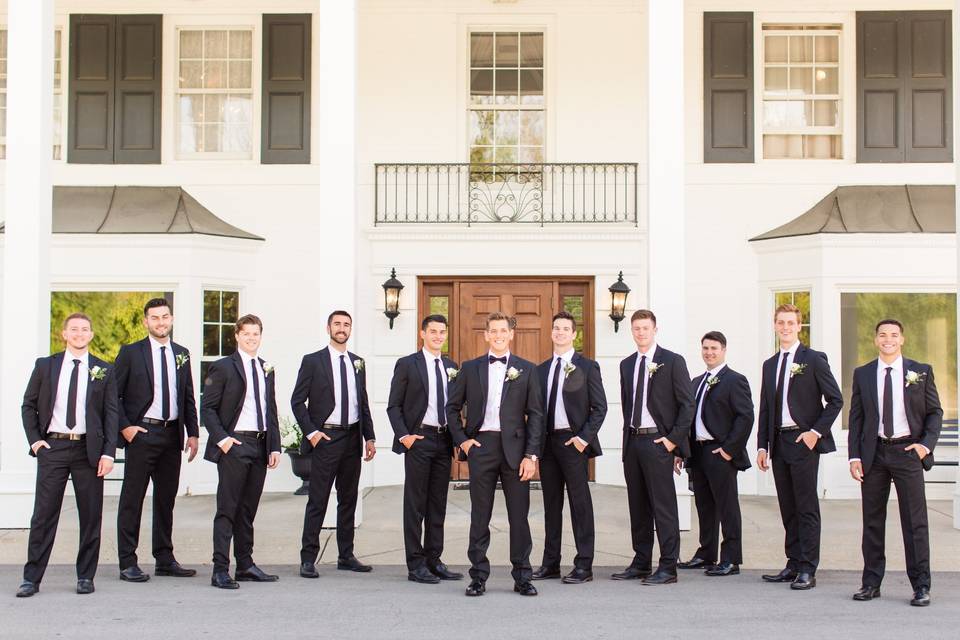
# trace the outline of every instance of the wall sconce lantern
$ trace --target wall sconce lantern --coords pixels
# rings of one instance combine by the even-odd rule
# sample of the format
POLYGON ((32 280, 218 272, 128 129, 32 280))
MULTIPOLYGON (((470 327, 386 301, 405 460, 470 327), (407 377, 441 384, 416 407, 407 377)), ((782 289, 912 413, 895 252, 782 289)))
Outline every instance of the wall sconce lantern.
POLYGON ((623 281, 623 272, 620 271, 617 281, 611 285, 608 289, 611 294, 611 311, 609 316, 614 322, 614 329, 617 333, 619 323, 625 319, 626 300, 628 295, 631 290, 623 281))
POLYGON ((393 328, 395 318, 399 317, 399 301, 400 293, 404 286, 396 277, 395 267, 391 272, 391 277, 382 285, 385 295, 384 315, 389 319, 389 328, 393 328))

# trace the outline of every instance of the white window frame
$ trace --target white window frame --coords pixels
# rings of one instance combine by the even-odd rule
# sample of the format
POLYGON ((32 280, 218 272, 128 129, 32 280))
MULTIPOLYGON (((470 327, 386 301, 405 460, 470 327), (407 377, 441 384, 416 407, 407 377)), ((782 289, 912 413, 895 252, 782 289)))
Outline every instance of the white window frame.
MULTIPOLYGON (((207 322, 204 318, 204 299, 206 292, 214 291, 221 293, 236 293, 238 297, 238 318, 244 316, 243 304, 245 295, 243 287, 233 285, 205 284, 200 287, 199 313, 199 321, 200 325, 199 338, 199 347, 198 351, 200 363, 212 363, 226 356, 220 354, 211 356, 204 353, 204 328, 208 325, 224 326, 228 324, 221 321, 216 323, 207 322)), ((197 390, 203 389, 203 380, 201 376, 201 380, 197 390)), ((201 374, 201 369, 197 369, 197 375, 201 374)), ((222 299, 221 301, 221 313, 222 311, 222 299)))

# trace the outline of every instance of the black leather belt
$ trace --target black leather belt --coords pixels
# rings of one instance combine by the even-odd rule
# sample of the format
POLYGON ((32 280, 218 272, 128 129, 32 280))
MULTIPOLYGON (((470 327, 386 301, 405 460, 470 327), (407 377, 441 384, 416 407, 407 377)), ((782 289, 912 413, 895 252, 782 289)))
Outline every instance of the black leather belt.
POLYGON ((337 424, 331 424, 327 423, 322 425, 321 429, 338 430, 350 430, 357 427, 359 425, 359 421, 345 426, 337 424))
POLYGON ((801 427, 794 425, 788 426, 782 426, 776 427, 777 433, 784 432, 801 431, 801 427))
POLYGON ((80 441, 85 440, 86 436, 85 434, 62 433, 56 432, 51 432, 46 435, 47 439, 61 440, 80 441))
POLYGON ((437 426, 422 424, 418 428, 418 430, 423 431, 429 433, 444 434, 449 432, 449 428, 445 426, 437 426))
POLYGON ((259 440, 264 440, 266 436, 266 431, 244 431, 234 431, 234 437, 259 440))
POLYGON ((917 439, 907 436, 908 437, 894 438, 888 438, 878 437, 878 442, 879 444, 888 446, 913 444, 917 443, 917 439))
POLYGON ((573 434, 573 430, 570 428, 563 428, 559 429, 555 429, 550 432, 550 433, 555 434, 573 434))
POLYGON ((172 427, 177 425, 177 420, 170 420, 166 421, 149 418, 144 417, 141 421, 142 425, 154 426, 162 428, 168 427, 172 427))
POLYGON ((659 429, 655 427, 634 427, 629 427, 631 435, 638 436, 659 434, 659 429))

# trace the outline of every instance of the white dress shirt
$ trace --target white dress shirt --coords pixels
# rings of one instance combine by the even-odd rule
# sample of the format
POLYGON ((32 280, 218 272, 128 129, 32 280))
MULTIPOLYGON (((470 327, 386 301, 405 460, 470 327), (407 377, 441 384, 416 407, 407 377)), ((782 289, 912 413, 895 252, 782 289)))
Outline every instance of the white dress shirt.
POLYGON ((264 427, 266 431, 266 385, 264 372, 258 356, 250 356, 242 351, 238 351, 243 365, 244 376, 246 381, 246 391, 242 408, 234 431, 258 432, 257 408, 256 399, 254 395, 254 386, 251 376, 251 362, 255 363, 256 374, 260 400, 261 413, 264 427))
POLYGON ((713 440, 713 436, 709 432, 703 422, 702 415, 702 408, 709 390, 709 380, 717 376, 726 365, 723 363, 717 367, 706 371, 700 385, 708 384, 701 394, 699 388, 697 392, 701 397, 696 409, 696 414, 695 427, 696 431, 695 436, 697 441, 713 440))
POLYGON ((427 409, 423 419, 423 424, 436 427, 440 426, 439 412, 444 411, 444 407, 437 407, 437 391, 436 368, 438 361, 443 383, 443 396, 445 401, 447 397, 447 376, 442 358, 431 353, 425 348, 422 348, 422 354, 426 362, 428 383, 427 409))
POLYGON ((883 438, 883 397, 886 367, 892 367, 891 378, 893 409, 893 438, 900 438, 909 437, 911 433, 905 408, 904 396, 905 388, 905 375, 902 356, 891 364, 887 364, 878 359, 877 376, 877 399, 879 410, 878 436, 883 438))
POLYGON ((346 350, 342 353, 331 346, 328 350, 332 365, 335 405, 331 414, 327 419, 327 423, 339 425, 341 420, 342 397, 340 379, 340 361, 342 357, 345 362, 347 373, 347 389, 349 397, 348 418, 348 424, 354 424, 360 421, 359 403, 357 393, 356 373, 349 355, 346 350))
MULTIPOLYGON (((647 403, 650 378, 649 367, 652 363, 657 347, 656 343, 652 343, 646 352, 642 352, 638 350, 633 379, 632 397, 636 397, 636 391, 640 375, 644 375, 644 384, 642 400, 640 408, 640 426, 644 428, 656 428, 657 426, 647 407, 647 403), (646 355, 645 367, 643 371, 640 371, 640 367, 641 359, 646 355)), ((634 415, 636 415, 637 407, 633 407, 634 415)))
MULTIPOLYGON (((554 429, 567 429, 571 428, 568 417, 566 413, 562 393, 565 380, 567 376, 562 369, 558 379, 557 397, 555 399, 555 406, 554 429)), ((552 362, 548 375, 548 381, 547 394, 549 395, 552 383, 554 372, 557 366, 557 359, 560 358, 564 367, 571 364, 576 350, 571 349, 562 354, 553 353, 552 362)), ((589 444, 577 435, 576 438, 583 446, 589 444)))
POLYGON ((68 349, 64 354, 59 376, 56 397, 48 432, 67 434, 86 434, 86 398, 87 388, 90 381, 89 366, 89 354, 85 351, 81 354, 72 354, 68 349), (78 384, 76 406, 76 425, 71 429, 67 427, 66 421, 70 380, 74 367, 74 360, 79 360, 78 384))
POLYGON ((169 395, 170 401, 168 420, 176 420, 178 416, 178 401, 176 379, 176 364, 171 341, 163 345, 150 336, 149 340, 151 348, 153 372, 153 400, 144 417, 163 421, 162 402, 162 384, 161 347, 165 347, 165 354, 167 362, 169 395))
POLYGON ((785 350, 781 349, 778 355, 777 366, 775 373, 775 380, 779 380, 779 374, 784 353, 788 354, 786 362, 784 365, 786 369, 784 376, 782 414, 782 426, 796 426, 796 422, 790 413, 788 399, 789 388, 791 380, 791 375, 790 371, 794 361, 795 356, 801 342, 797 341, 789 349, 785 350))
MULTIPOLYGON (((500 416, 501 399, 508 365, 500 362, 495 362, 488 365, 488 387, 484 419, 480 431, 501 431, 500 416)), ((510 355, 509 351, 501 357, 506 357, 508 363, 510 355)), ((500 357, 488 352, 487 356, 500 357)))

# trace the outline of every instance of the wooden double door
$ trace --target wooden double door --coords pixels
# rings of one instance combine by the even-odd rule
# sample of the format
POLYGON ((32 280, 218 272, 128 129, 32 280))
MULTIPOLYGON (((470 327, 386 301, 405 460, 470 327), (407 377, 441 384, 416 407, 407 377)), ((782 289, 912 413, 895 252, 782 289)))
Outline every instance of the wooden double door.
MULTIPOLYGON (((426 277, 419 280, 419 308, 421 317, 431 313, 440 313, 446 316, 450 323, 445 353, 459 363, 481 356, 489 350, 484 338, 487 314, 499 311, 515 318, 516 324, 511 352, 538 365, 552 355, 551 328, 553 315, 562 308, 568 311, 578 320, 577 350, 593 358, 593 329, 594 325, 593 278, 520 277, 516 278, 460 278, 426 277)), ((451 480, 468 480, 468 465, 455 460, 451 472, 451 480)))

